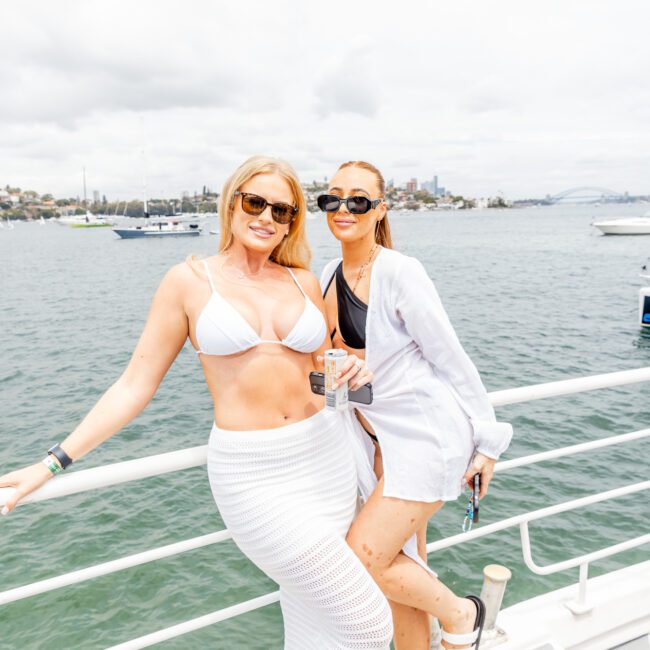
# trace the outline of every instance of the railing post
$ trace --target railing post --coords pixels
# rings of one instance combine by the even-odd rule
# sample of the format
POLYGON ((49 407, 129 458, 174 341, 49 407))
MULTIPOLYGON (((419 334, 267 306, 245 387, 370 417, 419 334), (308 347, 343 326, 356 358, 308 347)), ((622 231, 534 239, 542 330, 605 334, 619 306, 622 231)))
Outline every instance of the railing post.
POLYGON ((481 598, 486 606, 486 615, 483 634, 485 640, 493 640, 505 636, 502 630, 496 628, 496 622, 499 611, 501 607, 507 583, 512 576, 511 571, 506 567, 501 565, 493 564, 485 566, 483 570, 484 580, 481 592, 481 598))
POLYGON ((566 603, 566 607, 575 615, 577 616, 585 614, 591 611, 593 607, 587 603, 586 594, 589 563, 585 562, 581 564, 580 563, 579 574, 578 595, 577 600, 566 603))

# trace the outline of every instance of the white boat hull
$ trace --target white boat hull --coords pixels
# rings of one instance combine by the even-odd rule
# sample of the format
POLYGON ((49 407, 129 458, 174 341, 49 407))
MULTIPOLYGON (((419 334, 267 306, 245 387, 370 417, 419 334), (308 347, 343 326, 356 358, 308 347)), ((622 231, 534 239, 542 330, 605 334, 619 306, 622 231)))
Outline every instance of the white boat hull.
POLYGON ((127 239, 134 238, 149 238, 193 236, 198 236, 202 233, 199 229, 189 230, 166 230, 124 229, 113 228, 113 232, 121 238, 127 239))
POLYGON ((600 230, 603 234, 610 235, 650 235, 650 218, 643 217, 628 219, 622 219, 594 222, 593 226, 600 230))

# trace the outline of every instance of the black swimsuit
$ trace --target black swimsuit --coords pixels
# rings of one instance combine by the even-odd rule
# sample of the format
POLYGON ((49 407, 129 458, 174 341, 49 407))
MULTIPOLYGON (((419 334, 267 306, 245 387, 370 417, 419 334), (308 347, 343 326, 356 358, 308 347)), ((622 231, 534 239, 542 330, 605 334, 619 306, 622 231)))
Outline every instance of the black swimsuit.
MULTIPOLYGON (((341 262, 329 282, 323 294, 325 296, 335 276, 336 278, 338 321, 341 335, 344 342, 348 347, 360 350, 365 348, 365 331, 368 306, 364 303, 353 293, 344 277, 341 262)), ((336 331, 336 327, 331 334, 332 339, 336 331)))
MULTIPOLYGON (((345 345, 353 349, 360 350, 365 349, 366 339, 365 335, 368 306, 359 299, 352 291, 344 277, 341 262, 332 276, 323 294, 324 298, 335 276, 336 278, 338 320, 341 336, 345 345)), ((370 437, 377 441, 376 436, 366 430, 370 437)), ((331 334, 332 339, 336 331, 336 327, 331 334)))

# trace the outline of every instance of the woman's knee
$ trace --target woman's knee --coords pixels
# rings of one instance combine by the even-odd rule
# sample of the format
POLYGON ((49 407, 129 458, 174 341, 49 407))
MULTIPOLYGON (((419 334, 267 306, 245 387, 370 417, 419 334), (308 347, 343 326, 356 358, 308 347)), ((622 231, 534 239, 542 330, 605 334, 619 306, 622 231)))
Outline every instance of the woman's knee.
POLYGON ((378 582, 378 578, 381 573, 390 566, 393 558, 385 557, 383 553, 372 548, 372 542, 367 542, 364 536, 356 532, 353 525, 346 537, 346 541, 355 554, 361 561, 363 565, 375 582, 378 582))

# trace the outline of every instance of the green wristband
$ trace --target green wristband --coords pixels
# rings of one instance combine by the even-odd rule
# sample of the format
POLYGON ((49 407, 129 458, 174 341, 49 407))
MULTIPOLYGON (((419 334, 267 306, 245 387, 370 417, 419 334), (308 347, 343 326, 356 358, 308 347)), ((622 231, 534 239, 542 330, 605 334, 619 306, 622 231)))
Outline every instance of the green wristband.
POLYGON ((41 461, 50 471, 54 475, 63 471, 62 467, 57 463, 51 455, 49 455, 41 461))

